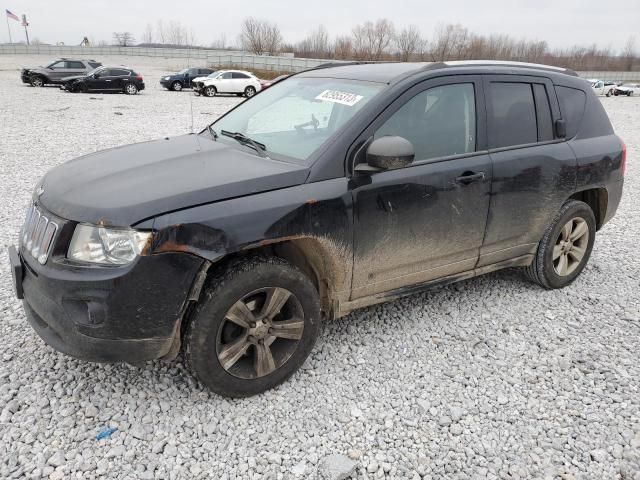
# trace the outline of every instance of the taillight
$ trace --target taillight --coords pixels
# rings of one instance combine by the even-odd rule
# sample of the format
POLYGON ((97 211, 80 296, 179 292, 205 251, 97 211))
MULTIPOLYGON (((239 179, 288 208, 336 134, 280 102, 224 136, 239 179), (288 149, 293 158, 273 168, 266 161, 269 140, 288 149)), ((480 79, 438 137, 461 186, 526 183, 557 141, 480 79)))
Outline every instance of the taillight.
POLYGON ((618 138, 620 139, 622 146, 621 161, 620 165, 621 175, 624 176, 626 168, 627 154, 627 148, 625 143, 619 136, 618 138))
POLYGON ((135 78, 137 79, 135 80, 142 81, 143 81, 143 77, 141 75, 137 75, 135 78))

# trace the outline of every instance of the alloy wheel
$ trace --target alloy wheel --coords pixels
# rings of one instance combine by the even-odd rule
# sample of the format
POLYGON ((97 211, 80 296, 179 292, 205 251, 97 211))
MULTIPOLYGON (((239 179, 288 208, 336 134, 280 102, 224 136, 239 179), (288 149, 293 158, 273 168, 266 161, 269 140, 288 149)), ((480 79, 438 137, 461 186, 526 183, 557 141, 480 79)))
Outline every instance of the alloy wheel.
POLYGON ((39 77, 33 77, 31 81, 32 86, 37 87, 42 87, 44 84, 43 80, 39 77))
POLYGON ((231 375, 244 379, 260 378, 273 372, 286 363, 296 350, 303 335, 304 327, 304 312, 300 302, 293 293, 286 289, 278 287, 267 287, 247 294, 233 305, 226 314, 218 332, 216 344, 216 353, 221 366, 231 375))
POLYGON ((586 253, 589 241, 589 228, 587 223, 582 217, 577 217, 568 221, 561 230, 554 246, 552 258, 555 272, 561 276, 567 276, 574 272, 581 263, 586 253))
POLYGON ((216 93, 216 89, 213 87, 210 86, 205 88, 205 95, 209 97, 213 97, 216 93))
POLYGON ((131 95, 137 93, 137 88, 132 84, 127 84, 125 88, 126 93, 131 95))
POLYGON ((252 87, 247 87, 245 91, 245 94, 247 98, 253 97, 255 93, 255 89, 252 87))
POLYGON ((176 91, 181 91, 182 89, 182 85, 181 83, 176 81, 173 85, 173 89, 176 91))

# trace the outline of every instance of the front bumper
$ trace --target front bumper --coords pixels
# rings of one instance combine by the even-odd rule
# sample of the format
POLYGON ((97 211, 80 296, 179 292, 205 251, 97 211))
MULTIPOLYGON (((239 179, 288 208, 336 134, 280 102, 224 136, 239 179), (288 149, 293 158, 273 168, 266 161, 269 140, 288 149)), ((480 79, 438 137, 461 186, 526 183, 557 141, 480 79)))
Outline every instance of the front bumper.
POLYGON ((186 308, 193 282, 203 261, 199 258, 188 254, 170 253, 138 258, 133 264, 122 267, 88 267, 69 264, 53 258, 42 266, 26 252, 10 247, 10 258, 17 296, 22 297, 26 315, 32 327, 44 341, 58 351, 82 359, 99 362, 136 362, 160 358, 170 351, 186 308))
POLYGON ((30 83, 30 76, 29 72, 23 70, 22 72, 21 70, 21 81, 24 83, 30 83))
POLYGON ((172 82, 169 80, 160 80, 160 82, 159 82, 162 87, 168 89, 170 88, 172 82))

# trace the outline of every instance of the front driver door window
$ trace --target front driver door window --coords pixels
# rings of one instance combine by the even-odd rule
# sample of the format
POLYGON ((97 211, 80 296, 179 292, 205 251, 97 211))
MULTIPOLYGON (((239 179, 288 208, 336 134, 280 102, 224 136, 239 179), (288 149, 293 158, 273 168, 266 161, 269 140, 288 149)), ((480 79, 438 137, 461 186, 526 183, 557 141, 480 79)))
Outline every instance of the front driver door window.
POLYGON ((454 79, 432 81, 396 102, 400 107, 371 132, 375 138, 387 135, 401 136, 413 143, 416 155, 413 164, 401 169, 378 172, 370 176, 371 183, 363 182, 353 192, 355 205, 353 299, 363 297, 428 281, 445 276, 473 270, 482 244, 489 205, 491 166, 489 157, 485 152, 477 153, 477 131, 482 117, 477 115, 476 96, 481 79, 466 77, 464 82, 456 84, 454 79))

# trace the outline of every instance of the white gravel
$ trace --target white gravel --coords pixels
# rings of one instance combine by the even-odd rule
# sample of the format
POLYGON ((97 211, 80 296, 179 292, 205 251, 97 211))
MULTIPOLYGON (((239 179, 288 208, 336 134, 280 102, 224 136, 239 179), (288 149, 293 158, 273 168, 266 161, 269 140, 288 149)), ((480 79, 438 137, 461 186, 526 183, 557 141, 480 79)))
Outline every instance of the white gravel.
POLYGON ((73 157, 107 147, 190 131, 191 103, 197 129, 240 100, 236 98, 192 98, 192 94, 161 91, 156 82, 165 69, 158 63, 139 67, 149 88, 138 96, 65 94, 54 88, 36 89, 21 85, 16 67, 34 63, 33 58, 0 57, 0 140, 0 247, 0 334, 3 339, 0 366, 0 478, 162 478, 267 479, 340 478, 357 462, 356 478, 441 478, 640 479, 640 302, 638 246, 640 242, 640 98, 602 98, 617 131, 627 141, 629 156, 624 197, 616 218, 599 233, 591 262, 574 285, 559 291, 545 291, 527 282, 517 271, 505 271, 361 311, 328 325, 312 356, 299 373, 281 387, 250 399, 228 400, 209 393, 190 379, 181 363, 152 362, 141 366, 88 364, 57 353, 43 343, 28 326, 20 303, 14 298, 5 247, 15 241, 33 185, 47 169, 73 157), (104 427, 118 428, 110 437, 97 441, 95 435, 104 427))

